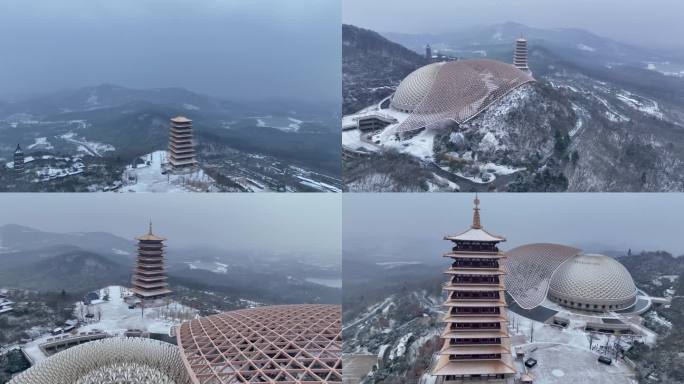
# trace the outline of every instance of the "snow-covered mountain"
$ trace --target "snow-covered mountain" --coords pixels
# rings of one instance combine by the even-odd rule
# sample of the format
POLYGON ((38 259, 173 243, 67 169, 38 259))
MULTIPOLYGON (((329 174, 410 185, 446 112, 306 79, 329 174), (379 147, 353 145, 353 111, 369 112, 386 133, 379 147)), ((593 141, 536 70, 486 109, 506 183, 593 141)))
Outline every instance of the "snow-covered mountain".
MULTIPOLYGON (((657 70, 645 63, 665 59, 667 53, 631 46, 600 37, 585 31, 570 29, 546 31, 511 23, 439 36, 387 34, 418 52, 426 43, 453 56, 466 57, 486 55, 507 62, 511 61, 514 40, 522 34, 529 39, 530 65, 537 82, 520 87, 493 104, 481 114, 464 124, 424 131, 414 137, 392 143, 381 140, 398 140, 391 135, 374 135, 371 140, 381 148, 368 157, 346 159, 344 171, 347 190, 399 191, 468 190, 535 191, 684 191, 684 78, 657 70)), ((351 88, 365 86, 358 82, 344 84, 351 88)), ((377 68, 369 67, 367 71, 372 74, 377 68)), ((388 88, 395 83, 387 81, 388 88)))

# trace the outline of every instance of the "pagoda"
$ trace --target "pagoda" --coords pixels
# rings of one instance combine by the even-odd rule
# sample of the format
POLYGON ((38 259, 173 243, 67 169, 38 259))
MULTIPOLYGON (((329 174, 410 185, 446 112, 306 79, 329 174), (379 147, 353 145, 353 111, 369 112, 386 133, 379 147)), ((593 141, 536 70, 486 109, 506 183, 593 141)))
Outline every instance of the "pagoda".
POLYGON ((147 234, 137 237, 138 245, 138 254, 132 280, 132 291, 135 296, 142 300, 153 300, 165 297, 172 293, 168 286, 165 266, 164 265, 164 245, 163 243, 166 239, 153 234, 151 221, 147 234))
POLYGON ((512 383, 516 372, 514 368, 507 325, 507 306, 505 301, 504 270, 504 254, 498 250, 498 243, 505 241, 503 237, 493 235, 483 229, 480 220, 479 200, 476 195, 472 226, 459 234, 444 237, 454 243, 452 250, 443 256, 452 259, 451 267, 444 272, 450 277, 443 287, 446 298, 444 304, 447 310, 443 320, 444 330, 441 336, 443 343, 438 360, 433 369, 432 375, 438 376, 438 383, 450 384, 463 383, 512 383))
POLYGON ((515 45, 513 63, 516 68, 529 74, 531 72, 528 65, 528 55, 527 40, 521 37, 517 39, 515 45))
POLYGON ((178 116, 170 119, 170 138, 168 150, 168 162, 173 170, 179 170, 191 168, 196 165, 195 157, 195 153, 193 145, 193 135, 192 120, 182 116, 178 116))
POLYGON ((14 153, 13 161, 13 167, 16 178, 20 178, 24 176, 25 170, 25 159, 24 154, 19 144, 18 144, 16 149, 14 153))

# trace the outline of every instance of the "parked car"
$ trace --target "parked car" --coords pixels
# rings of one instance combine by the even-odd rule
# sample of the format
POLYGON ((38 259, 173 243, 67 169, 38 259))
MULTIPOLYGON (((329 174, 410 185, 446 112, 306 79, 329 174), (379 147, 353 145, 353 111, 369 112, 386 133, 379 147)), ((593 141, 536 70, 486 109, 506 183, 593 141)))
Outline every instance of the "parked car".
POLYGON ((598 359, 599 362, 607 365, 611 365, 612 363, 612 359, 608 357, 604 356, 600 356, 598 359))
POLYGON ((537 360, 533 358, 528 358, 524 363, 527 368, 531 368, 537 365, 537 360))

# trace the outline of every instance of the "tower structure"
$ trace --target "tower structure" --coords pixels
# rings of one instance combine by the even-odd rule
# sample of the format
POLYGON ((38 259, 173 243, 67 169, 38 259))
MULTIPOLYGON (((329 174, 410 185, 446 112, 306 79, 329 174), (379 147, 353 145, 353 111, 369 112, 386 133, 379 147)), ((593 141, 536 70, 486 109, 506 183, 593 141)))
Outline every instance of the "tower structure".
POLYGON ((425 58, 426 60, 431 61, 433 57, 431 46, 428 44, 427 43, 425 50, 425 58))
POLYGON ((164 244, 165 238, 154 235, 152 229, 152 223, 150 222, 148 233, 142 236, 137 237, 138 245, 138 254, 132 280, 132 291, 135 296, 143 300, 153 300, 165 297, 173 292, 168 287, 165 265, 164 264, 164 244))
POLYGON ((25 161, 24 154, 19 144, 18 144, 16 149, 14 153, 14 157, 13 159, 14 163, 13 167, 15 175, 15 177, 20 178, 24 176, 25 168, 25 161))
POLYGON ((446 296, 445 305, 448 311, 443 319, 444 330, 441 336, 443 344, 438 361, 433 370, 433 375, 438 376, 438 383, 450 384, 465 383, 512 383, 515 374, 507 325, 504 278, 504 254, 498 250, 498 243, 505 241, 503 237, 493 235, 483 229, 480 219, 479 199, 475 197, 472 226, 461 233, 444 237, 454 243, 452 250, 443 256, 452 259, 451 267, 445 271, 450 279, 442 286, 446 296))
POLYGON ((528 65, 528 55, 527 40, 521 37, 516 40, 515 45, 513 61, 514 66, 524 72, 529 73, 531 72, 528 65))
POLYGON ((173 170, 178 170, 191 168, 196 165, 194 148, 193 143, 193 137, 192 120, 182 116, 178 116, 170 119, 170 138, 168 152, 168 162, 173 170))

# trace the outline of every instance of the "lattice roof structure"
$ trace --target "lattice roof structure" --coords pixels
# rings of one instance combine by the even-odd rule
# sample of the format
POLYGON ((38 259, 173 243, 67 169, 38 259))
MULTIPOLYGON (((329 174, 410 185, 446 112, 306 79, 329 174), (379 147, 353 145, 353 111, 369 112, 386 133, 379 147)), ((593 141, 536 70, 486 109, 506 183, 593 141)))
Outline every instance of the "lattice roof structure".
POLYGON ((588 304, 611 305, 621 307, 631 305, 636 301, 637 289, 630 274, 624 266, 614 259, 605 255, 583 254, 574 257, 560 266, 551 279, 549 290, 550 295, 557 298, 562 298, 588 304))
POLYGON ((177 338, 184 362, 195 384, 216 384, 270 382, 289 383, 342 383, 341 336, 341 307, 337 305, 282 305, 232 311, 205 317, 184 323, 177 329, 177 338))
POLYGON ((630 274, 625 267, 616 260, 604 255, 582 254, 581 249, 557 244, 540 243, 524 245, 506 252, 506 274, 505 279, 508 293, 522 308, 531 309, 543 303, 547 297, 561 305, 586 310, 611 310, 629 307, 636 301, 637 289, 630 274))
POLYGON ((544 301, 548 292, 552 275, 562 264, 581 252, 580 249, 557 244, 544 243, 526 244, 506 252, 506 268, 505 283, 509 294, 516 302, 520 306, 525 309, 531 309, 536 307, 544 301))
POLYGON ((116 384, 122 383, 137 384, 190 384, 190 378, 183 366, 181 355, 178 348, 172 344, 145 338, 117 338, 94 341, 79 345, 58 353, 23 372, 10 381, 10 384, 116 384))
POLYGON ((455 61, 434 63, 420 68, 407 76, 399 85, 391 100, 391 107, 396 110, 409 113, 409 117, 396 127, 397 132, 410 132, 446 120, 451 120, 460 124, 470 120, 498 100, 519 86, 535 81, 531 75, 518 69, 513 65, 489 59, 467 59, 455 61))

